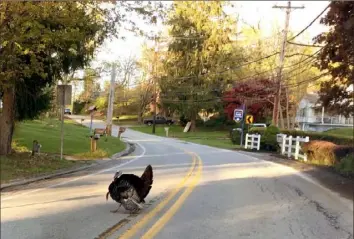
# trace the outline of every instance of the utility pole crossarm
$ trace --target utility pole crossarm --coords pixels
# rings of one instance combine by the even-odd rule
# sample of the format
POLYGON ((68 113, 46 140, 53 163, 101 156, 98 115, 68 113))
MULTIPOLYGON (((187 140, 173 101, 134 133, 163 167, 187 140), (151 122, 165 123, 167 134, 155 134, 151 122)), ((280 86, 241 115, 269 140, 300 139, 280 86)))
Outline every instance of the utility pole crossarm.
MULTIPOLYGON (((290 8, 287 6, 279 6, 275 5, 271 8, 287 9, 290 8)), ((303 9, 306 7, 302 6, 293 6, 295 7, 290 7, 291 10, 292 9, 303 9)))

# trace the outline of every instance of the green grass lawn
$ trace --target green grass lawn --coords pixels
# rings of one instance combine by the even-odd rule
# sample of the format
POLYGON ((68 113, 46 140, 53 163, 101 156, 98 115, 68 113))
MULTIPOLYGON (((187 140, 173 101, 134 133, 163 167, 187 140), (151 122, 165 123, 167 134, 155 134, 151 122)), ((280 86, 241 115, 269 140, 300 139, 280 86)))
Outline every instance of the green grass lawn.
POLYGON ((116 118, 113 119, 113 124, 118 125, 139 125, 138 123, 138 119, 137 115, 121 115, 123 116, 119 116, 119 120, 116 118))
MULTIPOLYGON (((211 146, 226 149, 236 149, 240 147, 237 145, 233 145, 229 137, 229 133, 226 131, 215 131, 210 129, 204 128, 197 128, 196 132, 191 132, 183 133, 183 127, 174 125, 169 127, 169 137, 172 137, 191 142, 211 146)), ((145 133, 152 134, 152 126, 142 126, 138 127, 134 127, 133 130, 145 133)), ((156 135, 161 136, 166 136, 164 128, 165 126, 158 125, 156 128, 156 135)))
POLYGON ((353 138, 354 136, 354 128, 339 128, 335 129, 332 129, 324 132, 331 135, 340 136, 345 136, 353 138))
POLYGON ((48 173, 61 169, 69 168, 75 166, 79 166, 83 165, 84 161, 78 161, 60 160, 60 158, 56 156, 52 156, 44 154, 38 155, 34 157, 29 157, 29 152, 20 152, 4 157, 5 156, 0 157, 0 161, 1 183, 5 183, 11 180, 16 179, 20 179, 27 178, 39 175, 39 174, 48 173))
MULTIPOLYGON (((80 125, 71 120, 64 120, 64 155, 69 155, 84 158, 97 158, 110 156, 125 149, 125 144, 115 137, 108 137, 106 142, 104 137, 98 140, 97 146, 98 150, 92 154, 90 152, 90 147, 89 128, 80 125)), ((48 120, 40 121, 38 120, 22 122, 16 125, 14 137, 13 139, 17 147, 21 147, 24 149, 31 150, 33 140, 37 140, 42 145, 41 152, 60 154, 60 121, 53 119, 48 120)))

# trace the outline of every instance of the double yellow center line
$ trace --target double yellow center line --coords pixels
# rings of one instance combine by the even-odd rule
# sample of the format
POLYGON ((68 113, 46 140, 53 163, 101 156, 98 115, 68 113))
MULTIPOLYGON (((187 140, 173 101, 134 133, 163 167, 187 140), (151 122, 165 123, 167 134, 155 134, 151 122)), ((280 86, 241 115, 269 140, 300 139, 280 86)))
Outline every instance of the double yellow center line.
POLYGON ((173 216, 182 205, 187 198, 193 190, 199 181, 202 174, 202 161, 199 156, 190 152, 186 152, 192 156, 192 164, 187 174, 174 190, 169 193, 167 197, 162 200, 155 208, 148 213, 134 225, 128 230, 116 239, 128 239, 135 235, 140 229, 144 226, 173 199, 182 189, 185 185, 187 181, 193 174, 194 169, 197 168, 196 172, 183 193, 159 220, 140 238, 145 239, 150 239, 154 237, 166 224, 173 216))

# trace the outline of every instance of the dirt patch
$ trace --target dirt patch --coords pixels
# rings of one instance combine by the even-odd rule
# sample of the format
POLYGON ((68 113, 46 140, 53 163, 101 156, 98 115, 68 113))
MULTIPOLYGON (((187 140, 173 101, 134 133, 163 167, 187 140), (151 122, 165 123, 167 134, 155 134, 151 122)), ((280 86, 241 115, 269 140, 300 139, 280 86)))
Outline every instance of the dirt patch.
POLYGON ((270 161, 291 167, 316 179, 324 186, 333 191, 350 200, 354 201, 354 178, 347 178, 342 176, 335 172, 333 168, 329 167, 308 164, 283 157, 279 155, 266 153, 253 153, 244 152, 244 153, 261 158, 264 160, 270 161))

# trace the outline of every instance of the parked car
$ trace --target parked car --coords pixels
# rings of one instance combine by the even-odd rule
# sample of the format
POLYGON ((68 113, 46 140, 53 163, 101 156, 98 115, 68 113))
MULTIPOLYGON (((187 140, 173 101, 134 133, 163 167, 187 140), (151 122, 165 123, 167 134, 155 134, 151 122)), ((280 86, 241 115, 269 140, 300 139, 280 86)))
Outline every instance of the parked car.
POLYGON ((250 124, 250 128, 255 127, 262 127, 267 128, 267 124, 263 123, 253 123, 255 124, 250 124))
POLYGON ((68 114, 71 115, 72 114, 70 109, 68 108, 64 110, 64 114, 68 114))
MULTIPOLYGON (((162 116, 156 116, 155 123, 156 124, 165 124, 170 125, 174 124, 174 121, 172 119, 168 119, 162 116)), ((149 126, 153 124, 153 118, 148 118, 150 119, 144 119, 143 122, 144 124, 149 125, 149 126)))

